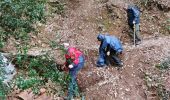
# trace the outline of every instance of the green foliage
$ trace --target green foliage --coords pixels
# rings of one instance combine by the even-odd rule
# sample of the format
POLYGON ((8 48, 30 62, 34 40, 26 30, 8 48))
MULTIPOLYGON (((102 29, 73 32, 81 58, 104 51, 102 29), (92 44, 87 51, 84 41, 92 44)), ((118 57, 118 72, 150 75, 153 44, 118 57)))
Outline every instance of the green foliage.
POLYGON ((164 80, 163 73, 162 72, 156 75, 154 73, 154 75, 150 73, 151 74, 146 74, 145 76, 145 80, 147 87, 148 91, 155 93, 156 93, 155 96, 156 96, 160 99, 158 100, 169 100, 170 98, 170 91, 167 90, 163 84, 163 78, 164 80))
POLYGON ((168 69, 170 68, 170 58, 167 58, 167 59, 163 61, 159 64, 158 64, 155 66, 161 70, 168 69))
POLYGON ((25 77, 19 76, 20 77, 16 78, 16 84, 18 87, 19 88, 23 90, 33 87, 35 87, 40 86, 38 85, 42 82, 40 80, 35 77, 30 77, 27 79, 23 78, 25 77))
POLYGON ((57 64, 53 61, 55 60, 47 55, 43 55, 45 56, 35 57, 27 58, 27 63, 21 61, 19 65, 20 68, 22 68, 23 66, 22 62, 23 63, 28 67, 24 67, 24 70, 28 73, 23 74, 16 78, 15 83, 18 87, 19 88, 23 90, 30 88, 32 89, 34 93, 39 93, 39 88, 44 85, 50 80, 55 83, 62 87, 63 91, 64 90, 68 87, 67 86, 69 80, 69 76, 66 74, 62 72, 60 72, 57 68, 57 64))
POLYGON ((44 21, 45 15, 44 13, 45 9, 45 5, 46 1, 44 0, 1 0, 0 3, 0 47, 3 47, 6 40, 7 39, 11 36, 12 36, 16 39, 18 39, 23 40, 23 41, 28 39, 28 33, 34 30, 33 25, 36 21, 44 21))
POLYGON ((4 80, 3 79, 5 72, 4 67, 3 69, 4 65, 3 58, 1 54, 0 55, 0 80, 4 80))
POLYGON ((150 0, 140 0, 140 5, 142 5, 147 6, 149 1, 150 0))
POLYGON ((159 100, 169 100, 170 98, 170 91, 167 91, 165 87, 164 86, 160 84, 157 89, 158 97, 159 95, 159 100))
POLYGON ((5 85, 2 81, 1 79, 0 82, 0 100, 6 100, 6 97, 9 90, 9 86, 8 88, 7 85, 5 85))
POLYGON ((167 24, 167 28, 170 32, 170 19, 168 19, 167 24))
POLYGON ((65 4, 58 0, 58 1, 53 2, 49 2, 51 13, 56 13, 62 15, 64 14, 65 8, 65 4))
POLYGON ((3 58, 1 54, 0 55, 0 100, 5 100, 8 92, 9 90, 9 86, 8 88, 6 84, 4 84, 3 80, 4 82, 4 76, 6 73, 4 68, 5 64, 3 61, 3 58))
POLYGON ((53 61, 55 60, 49 57, 50 56, 45 55, 45 56, 34 58, 32 58, 29 65, 29 69, 35 69, 39 76, 43 77, 45 81, 46 80, 49 79, 56 83, 58 83, 64 87, 67 85, 67 82, 69 78, 68 75, 67 75, 62 72, 60 72, 57 68, 57 64, 53 61))
POLYGON ((58 46, 56 42, 54 41, 50 41, 49 44, 52 49, 56 48, 58 46))
POLYGON ((159 99, 160 100, 169 100, 170 98, 170 91, 166 89, 164 85, 165 85, 166 77, 168 76, 165 76, 169 73, 168 71, 170 70, 166 70, 170 68, 170 58, 168 58, 164 60, 160 63, 155 66, 161 70, 157 70, 155 73, 154 71, 152 72, 153 71, 148 72, 144 72, 145 76, 145 78, 144 76, 147 87, 150 92, 156 93, 155 97, 156 95, 159 99))
MULTIPOLYGON (((58 72, 57 65, 53 59, 47 55, 39 57, 28 57, 27 53, 29 48, 29 41, 30 41, 29 37, 29 33, 33 32, 35 31, 34 26, 34 25, 37 21, 44 22, 45 22, 45 10, 46 0, 1 0, 0 3, 0 48, 2 48, 5 44, 6 40, 10 38, 10 37, 14 37, 17 40, 16 45, 18 52, 15 63, 23 73, 17 77, 14 81, 14 84, 16 84, 18 88, 22 89, 23 90, 30 88, 32 89, 34 93, 39 93, 39 88, 47 83, 48 80, 50 80, 57 84, 58 84, 64 88, 62 89, 65 89, 67 85, 69 79, 68 75, 62 72, 58 72)), ((50 4, 54 11, 54 13, 63 14, 64 12, 64 4, 62 3, 52 3, 50 4)), ((2 82, 1 80, 0 83, 0 97, 4 97, 5 98, 7 92, 5 87, 1 84, 2 82)), ((51 41, 51 47, 54 48, 58 46, 54 41, 51 41)), ((62 49, 62 52, 64 50, 62 46, 58 47, 62 49)), ((0 71, 0 76, 3 71, 1 69, 0 71)))
POLYGON ((5 100, 7 91, 6 87, 3 82, 3 78, 4 72, 3 68, 0 66, 0 77, 1 75, 0 82, 0 99, 5 100), (1 80, 1 78, 2 78, 2 79, 1 80))

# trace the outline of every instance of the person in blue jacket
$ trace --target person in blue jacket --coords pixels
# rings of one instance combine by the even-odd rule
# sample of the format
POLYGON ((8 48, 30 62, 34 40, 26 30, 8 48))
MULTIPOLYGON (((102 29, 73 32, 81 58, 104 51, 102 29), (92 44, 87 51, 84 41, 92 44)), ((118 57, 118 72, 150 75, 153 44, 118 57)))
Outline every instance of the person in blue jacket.
POLYGON ((127 9, 125 10, 127 10, 128 24, 130 28, 130 34, 133 38, 134 35, 133 35, 135 32, 135 43, 138 44, 141 42, 140 33, 140 25, 139 27, 140 21, 140 11, 138 7, 134 5, 128 5, 127 9), (134 29, 135 27, 135 31, 134 29))
POLYGON ((107 35, 103 34, 99 34, 97 37, 98 41, 102 42, 101 43, 99 49, 99 57, 97 62, 97 66, 100 67, 104 67, 102 66, 108 65, 107 56, 110 56, 115 63, 115 64, 119 66, 123 66, 123 64, 121 60, 120 60, 118 56, 119 56, 120 53, 121 55, 123 50, 122 45, 119 39, 114 36, 107 35))

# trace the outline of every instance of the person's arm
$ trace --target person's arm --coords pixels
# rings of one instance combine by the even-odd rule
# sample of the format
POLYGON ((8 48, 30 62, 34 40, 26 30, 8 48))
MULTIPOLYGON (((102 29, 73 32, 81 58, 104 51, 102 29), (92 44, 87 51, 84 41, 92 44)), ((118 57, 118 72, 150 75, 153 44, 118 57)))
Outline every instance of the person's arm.
POLYGON ((73 68, 74 63, 73 62, 75 58, 75 55, 73 53, 69 52, 68 51, 66 55, 65 53, 66 63, 65 61, 65 66, 68 68, 73 68))
POLYGON ((104 51, 106 53, 107 42, 104 40, 101 44, 99 49, 99 53, 101 51, 104 51))
POLYGON ((70 58, 71 60, 68 67, 71 69, 75 66, 75 64, 79 63, 78 62, 74 53, 73 51, 71 54, 70 52, 70 58))

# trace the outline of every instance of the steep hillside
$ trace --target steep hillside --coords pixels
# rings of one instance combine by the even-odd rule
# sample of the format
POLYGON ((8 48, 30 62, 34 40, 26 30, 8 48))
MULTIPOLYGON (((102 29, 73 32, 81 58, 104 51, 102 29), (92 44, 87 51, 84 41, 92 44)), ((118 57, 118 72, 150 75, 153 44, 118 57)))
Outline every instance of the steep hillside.
MULTIPOLYGON (((64 6, 64 10, 61 15, 54 12, 49 16, 47 17, 46 24, 37 23, 36 30, 37 28, 37 34, 31 34, 30 51, 27 52, 34 55, 39 54, 39 51, 48 51, 50 55, 54 57, 57 64, 64 64, 63 54, 57 48, 51 49, 50 47, 55 46, 64 42, 69 42, 72 46, 76 46, 84 52, 86 56, 86 62, 85 66, 81 71, 78 76, 78 81, 81 91, 86 98, 86 100, 155 100, 160 99, 159 96, 158 86, 154 85, 155 86, 148 87, 148 77, 156 75, 161 77, 161 75, 166 77, 160 81, 162 86, 167 87, 164 90, 168 91, 170 97, 170 85, 169 87, 170 79, 168 70, 163 73, 157 68, 155 66, 163 61, 170 56, 170 36, 169 38, 170 30, 170 0, 49 0, 50 4, 54 4, 58 1, 62 2, 64 6), (98 55, 98 49, 99 45, 97 42, 96 36, 101 32, 107 32, 118 37, 122 41, 124 49, 122 59, 124 63, 123 68, 118 68, 115 66, 109 66, 105 68, 99 68, 95 65, 98 55), (135 4, 140 7, 141 15, 141 24, 140 22, 141 29, 142 43, 134 47, 131 39, 128 34, 129 31, 127 23, 127 19, 126 12, 123 8, 129 4, 135 4)), ((16 53, 17 52, 14 41, 13 39, 9 39, 8 43, 1 51, 16 53)), ((46 10, 51 9, 48 5, 46 10)), ((159 79, 159 77, 156 77, 155 80, 159 79)), ((151 79, 151 83, 156 81, 152 80, 151 79)))

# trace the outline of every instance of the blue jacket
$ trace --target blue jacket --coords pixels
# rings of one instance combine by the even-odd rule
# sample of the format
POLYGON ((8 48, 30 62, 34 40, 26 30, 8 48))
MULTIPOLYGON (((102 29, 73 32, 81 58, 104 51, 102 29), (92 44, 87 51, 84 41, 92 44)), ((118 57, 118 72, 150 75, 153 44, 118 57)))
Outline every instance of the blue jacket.
POLYGON ((129 25, 133 25, 133 21, 135 21, 136 24, 139 24, 140 22, 140 13, 139 9, 135 6, 130 5, 130 7, 129 5, 127 10, 128 18, 128 23, 129 25))
POLYGON ((107 35, 101 34, 99 34, 97 38, 98 40, 102 42, 99 49, 99 52, 103 51, 107 51, 106 50, 109 45, 110 49, 116 50, 114 51, 118 52, 122 52, 123 48, 122 49, 122 45, 119 39, 114 36, 107 35))

